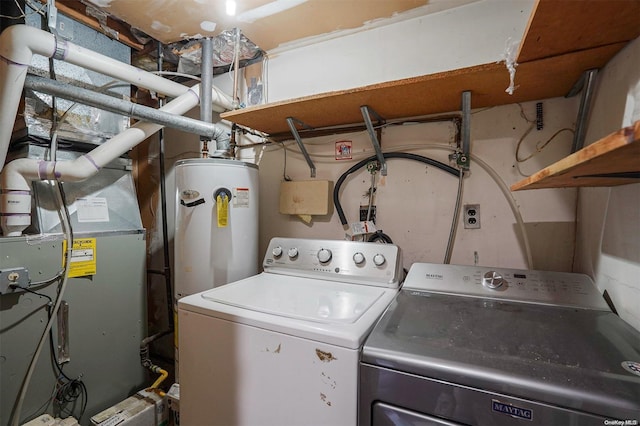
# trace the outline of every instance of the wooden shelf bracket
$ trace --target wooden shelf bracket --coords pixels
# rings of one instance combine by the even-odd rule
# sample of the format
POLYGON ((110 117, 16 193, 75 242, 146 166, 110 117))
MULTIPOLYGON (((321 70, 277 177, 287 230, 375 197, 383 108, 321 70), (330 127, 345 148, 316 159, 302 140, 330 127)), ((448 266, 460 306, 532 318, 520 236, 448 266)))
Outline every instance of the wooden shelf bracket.
POLYGON ((387 167, 376 132, 371 119, 371 115, 375 116, 379 123, 379 125, 384 124, 384 119, 375 111, 367 105, 360 106, 360 109, 367 129, 373 146, 376 153, 377 159, 380 164, 381 175, 386 176, 387 174, 387 167))
POLYGON ((298 131, 296 127, 296 123, 307 129, 312 129, 312 127, 301 121, 292 117, 287 117, 286 121, 305 159, 310 169, 310 176, 315 179, 316 175, 316 168, 305 147, 302 141, 298 131))

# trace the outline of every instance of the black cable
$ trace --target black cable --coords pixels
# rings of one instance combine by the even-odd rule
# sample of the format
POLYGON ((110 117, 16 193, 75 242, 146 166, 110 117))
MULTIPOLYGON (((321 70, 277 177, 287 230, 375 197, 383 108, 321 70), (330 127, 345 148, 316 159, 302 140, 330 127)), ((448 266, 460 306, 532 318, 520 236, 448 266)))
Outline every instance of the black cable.
POLYGON ((388 235, 383 233, 382 231, 378 230, 370 236, 367 240, 367 242, 381 242, 387 244, 393 244, 392 240, 388 235))
MULTIPOLYGON (((368 162, 377 160, 377 156, 372 156, 357 163, 340 176, 334 187, 333 198, 334 204, 342 225, 347 225, 348 223, 339 200, 339 193, 341 186, 349 175, 366 165, 368 162)), ((458 178, 459 174, 459 170, 433 159, 415 154, 399 152, 382 153, 385 159, 395 159, 393 158, 405 159, 417 161, 436 167, 458 178)))

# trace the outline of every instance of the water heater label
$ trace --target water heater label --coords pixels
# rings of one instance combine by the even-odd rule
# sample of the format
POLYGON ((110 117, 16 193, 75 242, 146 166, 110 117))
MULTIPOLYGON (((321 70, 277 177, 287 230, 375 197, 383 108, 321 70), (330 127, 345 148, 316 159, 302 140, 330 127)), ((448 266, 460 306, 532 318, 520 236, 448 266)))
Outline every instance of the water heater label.
POLYGON ((233 188, 233 203, 234 207, 249 207, 249 188, 240 188, 233 188))

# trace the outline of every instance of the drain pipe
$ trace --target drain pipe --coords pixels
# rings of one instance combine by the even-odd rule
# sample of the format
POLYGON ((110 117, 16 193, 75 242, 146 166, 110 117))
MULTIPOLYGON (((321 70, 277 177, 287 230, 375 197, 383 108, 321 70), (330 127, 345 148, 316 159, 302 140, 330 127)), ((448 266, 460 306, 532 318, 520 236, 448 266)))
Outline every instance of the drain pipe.
MULTIPOLYGON (((0 36, 0 105, 0 172, 4 164, 28 68, 34 54, 64 61, 174 98, 188 91, 188 87, 90 50, 81 47, 39 29, 25 25, 14 25, 4 30, 0 36)), ((217 110, 221 111, 234 109, 232 99, 218 88, 211 88, 217 110)))
POLYGON ((158 109, 134 103, 108 95, 77 87, 57 81, 32 75, 27 75, 24 87, 33 90, 69 100, 82 103, 87 105, 111 112, 126 115, 139 120, 149 121, 190 133, 211 137, 218 132, 217 125, 178 115, 171 114, 158 109))
MULTIPOLYGON (((30 223, 31 203, 31 193, 30 180, 51 180, 56 179, 68 182, 76 182, 85 180, 95 174, 109 162, 125 153, 147 138, 161 129, 163 125, 146 122, 139 122, 88 153, 72 161, 63 161, 59 162, 25 158, 16 159, 7 165, 0 176, 0 187, 3 191, 0 195, 1 225, 4 236, 19 236, 30 223)), ((185 93, 162 107, 161 111, 173 114, 184 114, 199 104, 198 84, 185 93)))

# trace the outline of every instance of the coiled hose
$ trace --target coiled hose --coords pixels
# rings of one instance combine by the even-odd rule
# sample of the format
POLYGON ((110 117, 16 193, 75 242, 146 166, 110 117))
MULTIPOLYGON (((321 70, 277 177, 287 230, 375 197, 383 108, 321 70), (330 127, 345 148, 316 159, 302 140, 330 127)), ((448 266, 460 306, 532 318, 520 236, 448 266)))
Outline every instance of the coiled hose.
MULTIPOLYGON (((338 214, 340 221, 342 225, 347 225, 348 222, 345 215, 339 200, 339 192, 342 185, 348 176, 363 167, 369 162, 377 160, 377 156, 372 156, 355 164, 339 177, 334 187, 333 196, 334 205, 338 214)), ((382 154, 385 159, 391 159, 396 158, 412 160, 424 163, 438 168, 458 178, 459 174, 458 170, 454 168, 436 160, 416 154, 400 152, 390 152, 382 154)))

